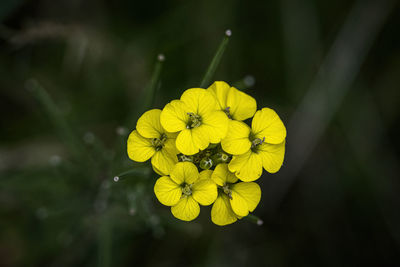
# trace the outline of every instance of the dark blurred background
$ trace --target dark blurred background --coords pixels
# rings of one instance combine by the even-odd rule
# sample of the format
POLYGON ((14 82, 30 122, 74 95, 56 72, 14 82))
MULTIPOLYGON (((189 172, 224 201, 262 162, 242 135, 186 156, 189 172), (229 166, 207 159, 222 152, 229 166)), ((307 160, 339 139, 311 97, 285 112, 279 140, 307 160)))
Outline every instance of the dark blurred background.
POLYGON ((317 1, 313 0, 251 1, 211 1, 1 0, 0 8, 0 266, 367 266, 400 266, 400 167, 399 163, 400 65, 400 24, 399 3, 395 1, 317 1), (265 222, 261 227, 244 219, 226 227, 214 226, 210 220, 210 207, 203 207, 199 219, 189 223, 179 221, 172 216, 168 208, 158 203, 152 191, 156 176, 145 164, 135 164, 127 159, 126 140, 144 106, 159 53, 166 55, 152 107, 161 108, 188 88, 198 86, 227 28, 234 32, 214 78, 234 84, 255 97, 259 108, 270 107, 278 112, 288 129, 286 158, 281 171, 274 175, 266 173, 259 180, 263 193, 261 201, 254 213, 265 222), (116 183, 113 176, 133 168, 137 169, 116 183))

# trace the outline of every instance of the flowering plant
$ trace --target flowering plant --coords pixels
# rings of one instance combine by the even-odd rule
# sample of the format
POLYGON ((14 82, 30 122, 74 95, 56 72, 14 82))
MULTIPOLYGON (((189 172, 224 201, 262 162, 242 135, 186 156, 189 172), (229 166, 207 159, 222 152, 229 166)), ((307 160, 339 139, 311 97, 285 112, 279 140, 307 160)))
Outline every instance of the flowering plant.
POLYGON ((154 190, 157 199, 163 204, 171 207, 171 212, 176 218, 186 221, 194 220, 200 213, 200 205, 213 205, 211 211, 211 220, 219 226, 230 224, 254 211, 261 199, 261 189, 255 181, 261 177, 263 169, 270 173, 276 173, 282 165, 285 151, 286 128, 276 112, 268 107, 257 111, 257 105, 254 98, 222 81, 216 81, 208 88, 191 88, 184 91, 179 100, 172 100, 162 110, 153 109, 144 113, 137 122, 136 129, 130 133, 127 144, 129 158, 140 163, 150 159, 154 171, 161 176, 155 183, 154 190), (252 118, 251 127, 243 121, 252 118))

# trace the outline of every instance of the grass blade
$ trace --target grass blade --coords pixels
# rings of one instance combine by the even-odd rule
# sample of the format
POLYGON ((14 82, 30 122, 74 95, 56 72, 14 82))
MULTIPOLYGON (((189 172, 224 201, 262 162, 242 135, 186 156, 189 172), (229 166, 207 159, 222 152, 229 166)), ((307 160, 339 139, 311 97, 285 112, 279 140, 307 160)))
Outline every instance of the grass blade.
POLYGON ((61 113, 59 109, 47 92, 36 80, 31 79, 26 82, 26 87, 34 96, 37 100, 42 106, 45 112, 50 119, 57 131, 60 138, 64 141, 68 148, 75 157, 79 159, 85 158, 87 155, 86 151, 83 148, 82 144, 73 131, 71 127, 61 113))
POLYGON ((225 35, 215 55, 212 60, 202 81, 200 85, 200 88, 204 88, 209 85, 210 85, 211 80, 220 62, 228 43, 231 35, 231 29, 230 31, 229 29, 225 31, 225 35))

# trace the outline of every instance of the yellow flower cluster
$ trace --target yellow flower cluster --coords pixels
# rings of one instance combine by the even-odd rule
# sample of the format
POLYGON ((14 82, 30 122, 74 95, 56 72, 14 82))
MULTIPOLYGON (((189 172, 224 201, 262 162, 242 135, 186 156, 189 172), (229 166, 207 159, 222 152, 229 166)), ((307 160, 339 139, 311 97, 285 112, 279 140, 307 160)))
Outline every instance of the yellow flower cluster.
POLYGON ((211 218, 216 225, 228 225, 247 215, 257 207, 261 197, 261 189, 255 181, 262 175, 263 168, 270 173, 276 173, 282 165, 285 151, 286 128, 276 112, 266 107, 257 111, 256 99, 221 81, 216 81, 208 89, 196 88, 187 89, 178 100, 173 100, 161 110, 153 109, 146 112, 139 118, 135 130, 129 135, 127 148, 129 157, 134 161, 143 162, 151 159, 153 170, 161 176, 155 183, 154 190, 157 199, 163 204, 171 207, 171 212, 176 218, 186 221, 194 220, 200 213, 200 205, 212 205, 211 218), (242 121, 252 118, 251 127, 242 121))

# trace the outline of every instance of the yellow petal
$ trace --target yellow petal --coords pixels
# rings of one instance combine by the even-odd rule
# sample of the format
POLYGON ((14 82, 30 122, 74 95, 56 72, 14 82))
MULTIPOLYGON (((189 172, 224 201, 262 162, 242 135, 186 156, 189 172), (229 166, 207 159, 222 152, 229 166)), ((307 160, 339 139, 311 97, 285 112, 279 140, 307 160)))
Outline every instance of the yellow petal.
POLYGON ((199 174, 197 168, 193 163, 189 162, 178 162, 172 170, 170 174, 171 179, 180 185, 180 184, 184 183, 191 184, 198 180, 199 176, 199 174))
POLYGON ((285 151, 285 142, 284 140, 281 144, 273 145, 264 143, 259 146, 259 154, 262 160, 262 162, 264 169, 270 173, 276 173, 281 167, 283 163, 285 151))
POLYGON ((178 134, 178 132, 172 132, 174 133, 168 132, 165 131, 165 133, 167 137, 167 139, 176 139, 178 134))
POLYGON ((222 186, 223 186, 227 183, 235 183, 238 179, 235 175, 234 173, 230 172, 228 168, 228 164, 225 163, 221 163, 217 165, 211 176, 211 178, 217 185, 222 186))
POLYGON ((178 150, 182 153, 186 155, 192 155, 196 154, 199 150, 199 149, 195 144, 193 138, 193 134, 192 129, 183 129, 179 134, 176 140, 176 146, 178 150))
POLYGON ((202 116, 202 126, 206 126, 208 135, 210 143, 218 143, 226 136, 228 129, 229 124, 229 120, 227 116, 224 112, 220 111, 214 111, 202 116))
POLYGON ((155 152, 155 150, 152 144, 151 139, 148 139, 143 137, 135 130, 133 131, 132 131, 128 138, 127 145, 127 151, 129 158, 135 161, 139 162, 143 162, 147 160, 152 157, 155 152))
POLYGON ((204 205, 210 205, 216 200, 218 193, 216 184, 210 179, 202 179, 204 180, 199 180, 193 184, 192 189, 192 195, 193 197, 199 204, 204 205))
POLYGON ((228 93, 230 89, 230 84, 229 86, 226 82, 220 81, 216 81, 206 90, 209 91, 214 96, 216 100, 220 110, 225 110, 227 106, 226 104, 228 96, 228 93))
POLYGON ((233 211, 230 204, 229 199, 225 194, 219 194, 211 209, 211 219, 214 224, 221 226, 227 225, 233 223, 237 220, 237 216, 236 215, 233 211))
POLYGON ((246 201, 241 195, 234 191, 232 191, 231 194, 232 198, 230 200, 231 206, 234 213, 239 216, 243 217, 248 215, 249 211, 249 209, 246 201))
POLYGON ((160 118, 160 122, 163 128, 168 132, 177 132, 182 130, 186 128, 186 125, 189 119, 189 117, 186 110, 185 109, 185 105, 182 101, 178 100, 173 100, 165 106, 161 113, 160 118))
POLYGON ((210 140, 208 129, 203 125, 200 126, 189 130, 193 131, 192 132, 192 141, 197 148, 201 150, 203 150, 207 148, 210 142, 209 140, 210 140))
POLYGON ((154 171, 155 172, 159 175, 161 176, 165 176, 169 174, 165 173, 162 172, 158 169, 152 164, 152 168, 154 171))
POLYGON ((182 95, 180 99, 181 101, 185 103, 187 108, 186 112, 191 112, 198 115, 202 116, 208 113, 216 110, 217 108, 216 100, 214 98, 211 93, 204 89, 200 88, 190 88, 192 89, 187 89, 182 95))
POLYGON ((182 195, 182 190, 178 184, 177 184, 167 176, 163 176, 158 179, 154 187, 154 192, 158 200, 164 205, 169 206, 173 206, 177 204, 180 199, 182 195))
POLYGON ((286 129, 283 123, 275 111, 269 108, 264 108, 256 112, 252 121, 252 131, 256 137, 262 139, 265 137, 265 142, 272 144, 281 144, 286 137, 286 129))
POLYGON ((155 153, 152 158, 151 162, 154 167, 158 170, 165 175, 167 175, 170 173, 172 169, 178 161, 176 154, 171 154, 166 150, 164 148, 159 151, 155 152, 155 153))
POLYGON ((160 120, 160 118, 161 110, 157 109, 153 109, 146 112, 139 118, 137 122, 136 129, 139 133, 142 136, 148 138, 158 138, 165 132, 161 125, 160 120))
MULTIPOLYGON (((231 186, 232 193, 235 192, 235 195, 238 195, 245 200, 248 208, 248 211, 252 212, 256 208, 260 201, 261 197, 261 190, 258 184, 253 182, 241 182, 231 186)), ((231 201, 232 206, 233 208, 233 205, 231 201)), ((232 194, 232 198, 234 195, 232 194)), ((236 212, 234 208, 233 210, 236 212)))
POLYGON ((211 178, 213 171, 211 170, 204 170, 200 172, 199 180, 203 180, 203 179, 207 180, 211 179, 211 178))
POLYGON ((250 129, 248 125, 244 123, 239 121, 231 120, 229 123, 228 131, 226 137, 222 139, 221 143, 223 150, 230 154, 234 155, 238 155, 246 153, 251 147, 251 143, 249 139, 250 129))
POLYGON ((182 196, 182 197, 179 201, 175 206, 171 207, 171 211, 174 216, 175 217, 181 220, 186 221, 190 221, 194 219, 198 216, 200 212, 200 208, 198 203, 194 200, 192 196, 182 196))
POLYGON ((231 87, 229 91, 226 104, 229 108, 229 113, 233 120, 244 120, 252 117, 256 111, 257 107, 256 100, 252 97, 241 91, 233 87, 231 87))
POLYGON ((171 154, 175 155, 179 153, 178 149, 176 147, 176 139, 167 138, 167 140, 166 140, 162 149, 167 151, 170 155, 171 154))
POLYGON ((257 154, 250 150, 246 153, 241 155, 234 156, 228 166, 230 171, 235 172, 236 176, 241 180, 245 182, 248 182, 256 180, 261 176, 262 172, 262 162, 261 157, 257 154))

